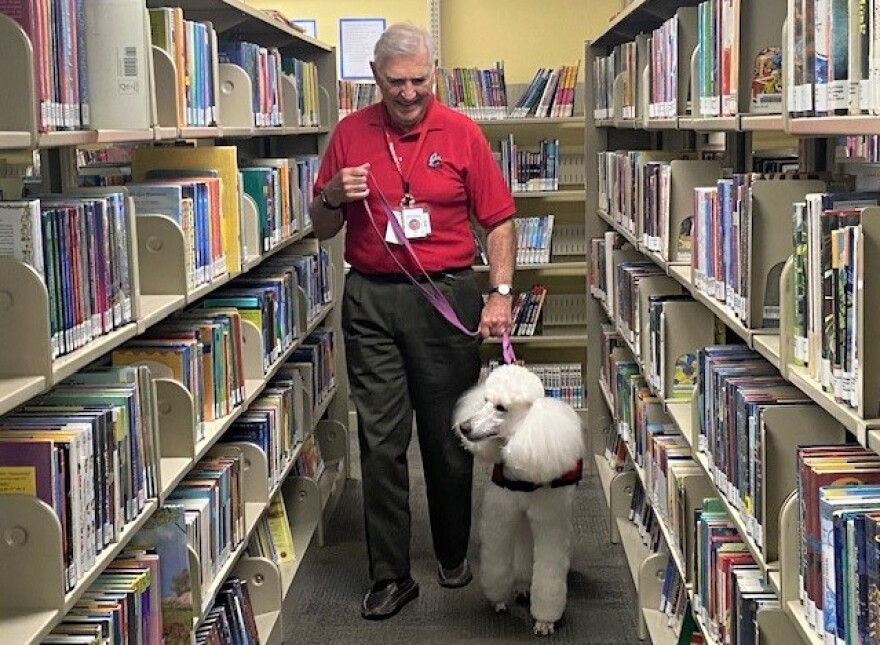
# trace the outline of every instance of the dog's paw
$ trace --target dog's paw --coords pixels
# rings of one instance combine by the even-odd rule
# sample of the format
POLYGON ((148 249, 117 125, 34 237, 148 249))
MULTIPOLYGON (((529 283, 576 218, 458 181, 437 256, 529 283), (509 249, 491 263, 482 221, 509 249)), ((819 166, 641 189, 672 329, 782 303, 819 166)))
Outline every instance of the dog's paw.
POLYGON ((493 603, 493 608, 496 613, 502 613, 507 611, 507 603, 503 602, 497 602, 493 603))
POLYGON ((536 620, 534 624, 533 631, 534 635, 543 636, 552 635, 554 632, 555 623, 553 622, 538 621, 536 620))
POLYGON ((514 591, 514 596, 515 602, 520 603, 528 603, 530 596, 530 588, 528 584, 525 584, 521 586, 515 586, 514 591))

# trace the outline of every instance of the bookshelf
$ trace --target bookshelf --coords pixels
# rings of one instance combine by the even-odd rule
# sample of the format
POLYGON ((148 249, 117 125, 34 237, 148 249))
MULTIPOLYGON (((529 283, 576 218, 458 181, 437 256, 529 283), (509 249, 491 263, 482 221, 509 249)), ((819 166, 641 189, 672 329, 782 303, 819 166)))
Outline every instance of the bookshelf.
MULTIPOLYGON (((520 221, 553 215, 549 262, 518 261, 514 279, 514 292, 527 290, 537 283, 547 288, 541 316, 543 327, 542 332, 527 336, 515 335, 511 337, 517 357, 529 364, 577 363, 584 364, 584 330, 586 254, 582 212, 585 197, 582 137, 583 133, 583 86, 579 85, 575 93, 575 117, 475 118, 493 150, 498 152, 500 142, 512 136, 521 149, 535 150, 542 140, 559 140, 558 190, 513 191, 517 210, 516 217, 520 221)), ((484 343, 484 359, 501 360, 500 339, 487 339, 484 343)), ((508 105, 514 106, 527 88, 528 84, 507 84, 508 105)), ((474 269, 488 287, 488 266, 477 264, 474 269)))
MULTIPOLYGON (((744 509, 739 506, 709 454, 700 449, 696 400, 679 402, 658 391, 669 429, 681 433, 702 473, 703 486, 721 500, 728 515, 745 538, 746 547, 780 600, 779 608, 763 608, 757 615, 757 630, 769 642, 821 643, 822 637, 810 623, 798 594, 798 530, 795 451, 796 444, 838 444, 849 439, 875 452, 880 449, 873 369, 865 367, 858 382, 859 406, 849 407, 824 390, 810 370, 794 363, 793 302, 791 205, 810 193, 826 191, 824 184, 809 178, 788 183, 763 181, 753 185, 754 225, 748 280, 751 299, 747 315, 725 302, 692 270, 691 262, 672 263, 668 254, 647 247, 638 227, 632 227, 600 207, 588 178, 585 205, 587 239, 601 238, 606 231, 615 231, 629 248, 607 255, 613 265, 637 259, 655 264, 680 292, 693 295, 694 305, 722 325, 728 339, 736 338, 769 362, 809 402, 768 409, 763 424, 770 450, 761 458, 767 477, 762 509, 764 533, 755 535, 744 509), (778 324, 761 324, 762 307, 778 305, 778 324), (779 290, 779 298, 771 303, 766 294, 779 290)), ((588 84, 585 101, 585 176, 598 176, 597 154, 604 151, 698 149, 702 133, 723 132, 730 155, 726 162, 736 171, 750 171, 751 147, 765 134, 790 136, 798 148, 802 172, 832 170, 823 147, 838 136, 875 134, 879 130, 876 115, 803 116, 789 113, 791 100, 783 95, 778 114, 756 112, 749 100, 750 67, 761 47, 780 45, 789 64, 794 53, 786 45, 785 21, 792 22, 784 3, 741 3, 737 26, 740 49, 738 91, 735 113, 725 116, 700 116, 687 97, 698 97, 699 42, 686 34, 680 39, 678 87, 674 114, 652 114, 644 81, 651 79, 651 65, 641 56, 632 77, 641 82, 631 107, 625 105, 627 79, 620 68, 607 78, 607 99, 598 98, 596 85, 588 84)), ((627 442, 627 464, 616 474, 603 453, 607 430, 618 431, 617 404, 607 384, 600 379, 598 366, 607 360, 600 343, 602 326, 617 327, 643 374, 652 368, 641 344, 621 327, 609 295, 587 301, 587 344, 588 420, 596 466, 614 519, 615 515, 614 482, 641 481, 646 475, 634 446, 627 442)), ((644 49, 643 37, 677 14, 681 21, 699 2, 648 0, 627 4, 599 37, 586 44, 586 68, 591 70, 596 58, 607 56, 613 47, 631 42, 644 49)), ((669 322, 674 345, 686 336, 699 336, 707 327, 685 318, 669 322)), ((657 629, 666 622, 642 607, 652 642, 669 641, 657 629)), ((870 334, 861 327, 856 340, 868 366, 874 355, 870 334)), ((709 643, 718 637, 701 610, 695 611, 697 623, 709 643)), ((873 239, 874 208, 865 209, 860 224, 866 238, 873 239)), ((627 546, 624 550, 633 571, 650 556, 627 546)), ((859 303, 872 303, 873 293, 870 278, 858 288, 859 303)), ((671 284, 652 277, 639 296, 648 297, 653 283, 674 291, 671 284)), ((703 176, 687 188, 714 185, 714 180, 703 176)), ((612 526, 612 542, 620 541, 622 527, 612 526)), ((695 346, 713 344, 703 336, 695 346)), ((669 210, 681 217, 680 206, 669 210)), ((866 268, 873 254, 865 255, 866 268)))
MULTIPOLYGON (((348 395, 338 306, 343 286, 342 248, 339 239, 320 244, 329 252, 331 300, 318 307, 311 306, 307 284, 294 287, 297 337, 266 366, 263 334, 256 325, 243 323, 244 393, 242 403, 226 415, 205 423, 203 436, 196 440, 197 411, 193 395, 175 379, 151 379, 158 432, 157 496, 146 500, 142 509, 97 556, 95 564, 65 594, 62 527, 53 510, 35 497, 0 494, 0 532, 7 536, 0 548, 0 569, 23 582, 0 591, 0 644, 38 643, 45 637, 206 455, 232 454, 242 461, 243 540, 220 565, 210 584, 200 585, 198 556, 191 550, 192 593, 196 612, 191 629, 199 627, 225 579, 233 574, 248 581, 261 643, 281 643, 284 635, 281 608, 308 547, 322 544, 325 523, 332 513, 348 474, 348 395), (270 381, 312 332, 319 329, 335 330, 337 341, 334 361, 335 385, 319 390, 316 399, 299 379, 297 425, 303 436, 315 436, 326 466, 316 478, 291 474, 304 444, 298 444, 273 482, 267 455, 252 443, 220 443, 224 434, 270 386, 270 381), (276 493, 285 499, 297 558, 283 565, 245 553, 248 542, 276 493)), ((0 14, 0 48, 7 62, 0 71, 5 90, 0 97, 0 150, 40 150, 44 185, 54 191, 76 187, 75 164, 68 161, 78 145, 123 143, 147 146, 197 141, 198 146, 237 145, 240 159, 322 154, 336 120, 336 66, 333 48, 299 32, 238 0, 145 0, 144 9, 173 5, 182 8, 185 20, 210 22, 218 35, 239 38, 314 64, 318 85, 314 121, 304 123, 295 107, 299 99, 297 86, 283 76, 281 90, 286 108, 278 127, 257 127, 251 99, 252 81, 244 69, 232 64, 218 64, 218 81, 223 83, 217 124, 209 127, 184 126, 176 120, 177 72, 171 56, 154 46, 149 55, 150 127, 40 132, 34 67, 37 54, 22 27, 0 14)), ((301 217, 297 232, 265 251, 261 251, 257 208, 244 196, 239 221, 245 248, 240 265, 198 287, 187 286, 185 240, 181 227, 165 216, 135 213, 131 199, 125 208, 131 293, 131 321, 54 360, 50 339, 49 290, 37 272, 24 262, 0 258, 0 331, 7 345, 0 355, 0 414, 6 414, 92 364, 106 361, 112 350, 167 321, 171 316, 288 252, 310 253, 320 247, 301 217)))

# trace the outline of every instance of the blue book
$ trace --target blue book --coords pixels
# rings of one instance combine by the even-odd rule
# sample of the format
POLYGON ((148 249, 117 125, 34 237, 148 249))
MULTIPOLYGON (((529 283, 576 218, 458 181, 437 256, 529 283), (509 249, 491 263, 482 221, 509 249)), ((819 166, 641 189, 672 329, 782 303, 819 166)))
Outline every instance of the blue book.
POLYGON ((839 580, 837 566, 842 560, 839 552, 843 545, 836 538, 834 528, 834 514, 843 512, 880 510, 880 486, 831 486, 819 488, 819 502, 821 533, 821 566, 823 587, 821 614, 817 613, 817 622, 822 631, 836 638, 837 632, 837 610, 838 594, 842 594, 844 590, 836 585, 839 580))

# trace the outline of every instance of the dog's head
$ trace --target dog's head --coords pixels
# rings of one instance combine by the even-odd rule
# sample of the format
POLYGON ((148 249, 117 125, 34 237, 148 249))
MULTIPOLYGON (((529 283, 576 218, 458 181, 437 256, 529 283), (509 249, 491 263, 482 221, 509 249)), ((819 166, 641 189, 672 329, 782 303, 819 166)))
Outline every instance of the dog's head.
POLYGON ((506 469, 521 479, 536 482, 550 481, 566 472, 582 457, 584 449, 580 419, 571 407, 555 399, 545 398, 542 381, 525 367, 506 365, 493 370, 483 383, 465 393, 459 400, 454 415, 454 427, 465 447, 477 457, 493 463, 504 462, 506 469))
POLYGON ((454 413, 454 427, 464 441, 472 443, 495 440, 505 443, 517 421, 525 416, 534 401, 544 396, 543 385, 538 377, 524 368, 516 365, 504 365, 492 371, 483 383, 466 392, 459 400, 454 413))

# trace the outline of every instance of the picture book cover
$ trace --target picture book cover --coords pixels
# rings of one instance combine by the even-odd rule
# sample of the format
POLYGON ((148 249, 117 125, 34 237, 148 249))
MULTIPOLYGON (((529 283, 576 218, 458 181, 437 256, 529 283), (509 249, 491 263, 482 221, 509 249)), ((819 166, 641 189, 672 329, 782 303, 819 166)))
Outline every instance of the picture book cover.
POLYGON ((44 274, 43 234, 39 199, 26 201, 0 202, 0 257, 6 257, 18 260, 29 265, 43 278, 44 274))
POLYGON ((673 398, 690 398, 697 381, 698 373, 698 362, 696 353, 685 353, 676 358, 674 366, 672 393, 673 398))
POLYGON ((163 622, 163 633, 165 645, 190 645, 191 634, 194 611, 190 572, 184 506, 175 504, 170 504, 161 507, 150 517, 144 526, 130 541, 129 548, 142 549, 157 553, 160 559, 161 598, 163 622))

